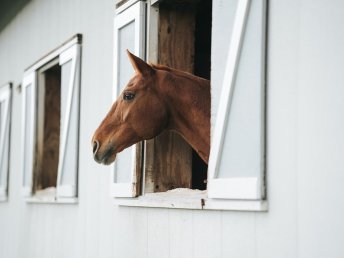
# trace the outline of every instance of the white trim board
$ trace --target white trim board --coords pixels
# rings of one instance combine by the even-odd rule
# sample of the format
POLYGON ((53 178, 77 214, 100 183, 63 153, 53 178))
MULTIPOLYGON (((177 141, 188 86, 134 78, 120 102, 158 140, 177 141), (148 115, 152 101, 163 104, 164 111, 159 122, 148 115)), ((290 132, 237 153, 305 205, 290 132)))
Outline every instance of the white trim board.
MULTIPOLYGON (((134 48, 134 54, 141 58, 145 59, 145 23, 146 3, 141 1, 130 1, 134 3, 127 8, 124 12, 120 13, 114 17, 114 72, 113 99, 115 102, 120 92, 120 87, 118 79, 119 67, 118 61, 119 41, 119 33, 120 29, 124 27, 128 24, 134 22, 135 29, 134 48)), ((130 181, 125 183, 116 183, 116 174, 118 171, 118 162, 115 162, 112 166, 112 171, 110 180, 110 195, 117 197, 134 197, 138 195, 136 191, 137 178, 136 177, 136 156, 137 148, 136 144, 130 147, 131 157, 130 171, 127 172, 130 173, 130 181)), ((117 159, 121 157, 118 156, 117 159)))
POLYGON ((36 71, 32 71, 23 76, 22 90, 22 158, 23 156, 22 163, 22 170, 21 168, 23 179, 22 184, 23 182, 22 196, 30 196, 32 192, 32 177, 33 161, 34 159, 33 154, 35 150, 34 142, 36 141, 36 133, 35 135, 36 128, 35 124, 36 118, 36 104, 35 106, 36 101, 37 79, 37 75, 36 71), (26 136, 30 136, 25 133, 27 129, 28 125, 26 123, 27 109, 30 109, 31 113, 32 124, 30 121, 31 134, 28 142, 26 142, 26 136), (31 171, 28 177, 28 185, 24 185, 25 171, 26 173, 25 166, 25 161, 28 160, 28 165, 29 163, 31 167, 31 171), (31 105, 27 108, 26 99, 27 89, 30 85, 31 89, 31 105), (25 143, 27 143, 30 148, 30 152, 26 154, 26 147, 25 143))
POLYGON ((78 204, 78 198, 50 198, 42 199, 32 196, 34 197, 31 197, 25 198, 26 203, 31 204, 78 204))
POLYGON ((7 200, 9 176, 9 172, 10 140, 11 118, 11 109, 12 103, 11 105, 12 95, 12 83, 8 83, 0 87, 0 165, 1 167, 0 176, 2 180, 2 185, 0 185, 0 196, 1 200, 7 200), (5 164, 4 169, 2 168, 5 164))
MULTIPOLYGON (((68 93, 66 110, 65 119, 63 122, 64 127, 61 135, 60 136, 60 148, 58 169, 57 182, 57 189, 56 193, 58 197, 73 197, 77 196, 77 182, 78 164, 73 168, 67 168, 75 171, 69 173, 75 173, 75 181, 71 184, 63 184, 62 179, 62 174, 66 172, 67 169, 63 170, 64 166, 66 151, 67 140, 69 135, 71 116, 73 100, 75 95, 79 96, 79 82, 80 56, 81 48, 79 44, 76 44, 68 49, 61 53, 59 57, 59 65, 62 67, 66 62, 71 62, 71 68, 69 84, 68 89, 68 93)), ((77 115, 79 121, 79 97, 77 97, 77 115)), ((76 145, 78 149, 79 138, 79 133, 77 133, 76 145)), ((75 158, 78 163, 78 152, 75 153, 75 158)))
POLYGON ((159 193, 152 193, 137 197, 138 198, 115 198, 114 203, 115 205, 131 207, 141 207, 160 208, 181 209, 204 210, 217 210, 240 211, 268 211, 268 202, 265 200, 225 200, 209 198, 207 196, 207 191, 203 191, 187 189, 175 189, 171 191, 159 193))
POLYGON ((121 13, 136 3, 137 2, 142 0, 130 0, 128 1, 122 5, 117 8, 116 9, 115 14, 116 12, 116 15, 121 13))
POLYGON ((60 46, 56 48, 46 55, 44 56, 33 64, 26 68, 24 72, 24 76, 33 72, 37 70, 47 63, 51 61, 52 59, 56 58, 63 52, 72 46, 76 44, 81 44, 82 40, 82 35, 80 34, 76 34, 70 39, 69 39, 60 46))

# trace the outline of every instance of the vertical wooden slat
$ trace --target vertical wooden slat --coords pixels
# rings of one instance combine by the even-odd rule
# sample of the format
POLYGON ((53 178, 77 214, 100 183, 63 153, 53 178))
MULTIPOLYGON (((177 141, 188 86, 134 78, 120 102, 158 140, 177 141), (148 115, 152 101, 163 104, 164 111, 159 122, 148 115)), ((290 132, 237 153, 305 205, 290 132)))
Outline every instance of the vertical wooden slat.
MULTIPOLYGON (((156 192, 166 191, 174 188, 181 187, 191 188, 192 184, 192 149, 181 136, 173 132, 166 132, 146 143, 146 181, 149 180, 150 189, 145 190, 156 192)), ((190 5, 170 5, 162 2, 159 7, 158 52, 158 63, 192 73, 194 65, 194 42, 195 20, 195 9, 190 5)))

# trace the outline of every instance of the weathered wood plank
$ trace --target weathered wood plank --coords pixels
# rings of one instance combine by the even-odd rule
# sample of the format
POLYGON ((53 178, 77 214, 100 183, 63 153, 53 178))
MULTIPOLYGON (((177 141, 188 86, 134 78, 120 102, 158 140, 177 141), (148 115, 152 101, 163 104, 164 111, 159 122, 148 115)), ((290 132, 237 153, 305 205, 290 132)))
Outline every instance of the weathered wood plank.
MULTIPOLYGON (((173 132, 164 132, 153 140, 147 142, 146 149, 146 180, 150 181, 148 185, 153 185, 151 191, 158 192, 165 191, 179 187, 191 188, 192 184, 192 149, 181 136, 173 132)), ((159 5, 158 51, 158 63, 193 73, 194 61, 194 41, 195 19, 195 12, 192 6, 186 5, 171 5, 163 3, 159 5)))

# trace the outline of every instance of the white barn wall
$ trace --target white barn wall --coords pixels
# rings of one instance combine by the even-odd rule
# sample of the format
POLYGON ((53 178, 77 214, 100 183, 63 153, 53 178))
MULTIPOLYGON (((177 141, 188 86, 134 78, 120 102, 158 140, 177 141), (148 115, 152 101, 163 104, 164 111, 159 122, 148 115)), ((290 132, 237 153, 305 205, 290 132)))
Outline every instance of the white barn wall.
POLYGON ((344 39, 344 33, 342 26, 344 19, 344 4, 341 0, 325 4, 320 1, 304 1, 301 8, 303 14, 300 18, 300 43, 299 47, 300 59, 299 64, 298 111, 297 127, 298 131, 298 190, 299 194, 298 205, 300 252, 300 256, 307 257, 321 256, 336 257, 343 257, 344 246, 337 241, 344 238, 344 190, 343 186, 344 178, 344 164, 343 160, 344 148, 344 90, 343 83, 344 53, 343 49, 344 39), (322 248, 314 249, 314 245, 322 248))
MULTIPOLYGON (((21 153, 21 94, 14 89, 12 118, 10 187, 9 202, 0 203, 0 258, 80 257, 159 258, 170 257, 201 258, 205 257, 276 258, 298 257, 303 258, 344 257, 344 248, 341 241, 344 234, 343 207, 344 190, 342 186, 344 165, 342 158, 344 142, 343 90, 343 31, 339 25, 344 23, 344 2, 315 0, 270 1, 268 64, 268 93, 267 150, 268 190, 269 212, 197 211, 123 207, 115 206, 109 196, 110 168, 96 164, 92 159, 90 141, 93 132, 111 105, 112 99, 112 48, 114 1, 93 1, 89 0, 51 1, 36 0, 29 3, 0 34, 0 84, 11 80, 17 85, 21 82, 24 69, 32 63, 75 33, 83 33, 81 88, 81 110, 79 204, 26 204, 20 193, 22 180, 21 163, 17 153, 21 153)), ((236 4, 234 0, 213 0, 212 98, 212 113, 216 114, 224 65, 224 55, 227 49, 229 31, 225 18, 236 4)))

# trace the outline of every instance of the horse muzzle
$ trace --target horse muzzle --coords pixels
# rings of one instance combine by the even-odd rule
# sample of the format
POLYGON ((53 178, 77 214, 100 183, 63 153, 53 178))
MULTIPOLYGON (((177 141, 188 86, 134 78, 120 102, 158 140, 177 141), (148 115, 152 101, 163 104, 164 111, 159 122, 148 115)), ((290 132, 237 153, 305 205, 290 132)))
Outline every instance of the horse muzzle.
POLYGON ((117 152, 116 152, 115 148, 110 146, 111 147, 106 148, 103 152, 98 150, 100 149, 100 145, 98 141, 94 141, 93 146, 93 152, 94 160, 99 163, 101 164, 108 165, 115 161, 117 152))

